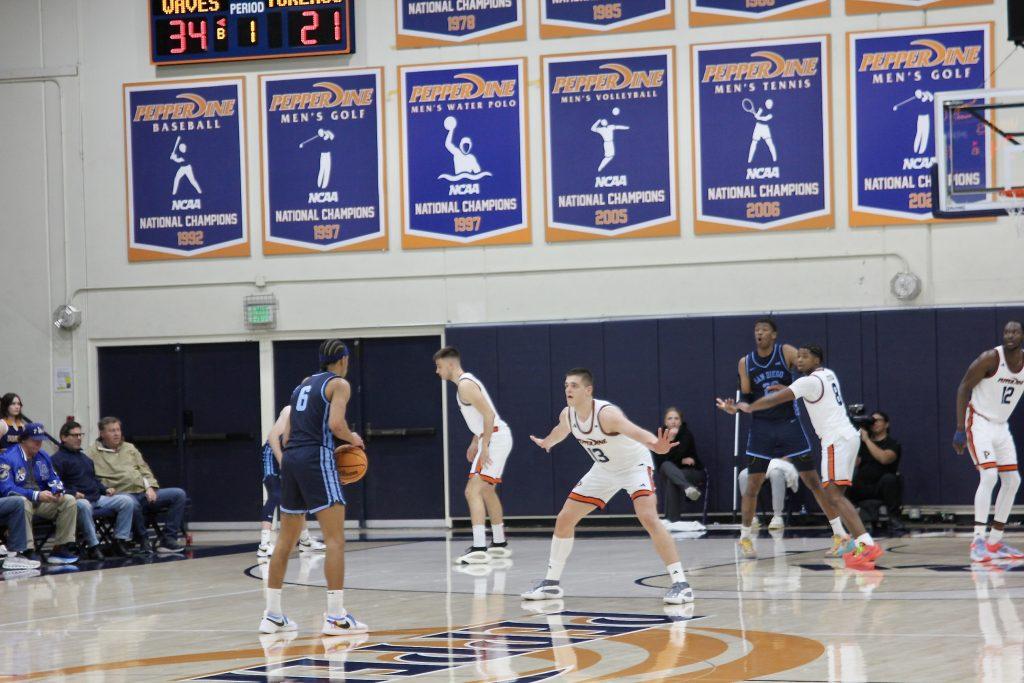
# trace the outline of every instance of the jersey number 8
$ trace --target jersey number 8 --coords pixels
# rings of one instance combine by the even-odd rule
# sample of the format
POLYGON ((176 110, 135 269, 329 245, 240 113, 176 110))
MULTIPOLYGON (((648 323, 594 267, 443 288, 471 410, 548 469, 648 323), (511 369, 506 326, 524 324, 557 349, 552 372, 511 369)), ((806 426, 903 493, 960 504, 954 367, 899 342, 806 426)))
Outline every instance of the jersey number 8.
POLYGON ((610 459, 605 455, 601 449, 595 448, 586 448, 586 450, 595 462, 607 463, 610 459))
POLYGON ((300 390, 296 403, 296 410, 300 412, 306 409, 308 401, 308 397, 312 387, 307 385, 300 390))

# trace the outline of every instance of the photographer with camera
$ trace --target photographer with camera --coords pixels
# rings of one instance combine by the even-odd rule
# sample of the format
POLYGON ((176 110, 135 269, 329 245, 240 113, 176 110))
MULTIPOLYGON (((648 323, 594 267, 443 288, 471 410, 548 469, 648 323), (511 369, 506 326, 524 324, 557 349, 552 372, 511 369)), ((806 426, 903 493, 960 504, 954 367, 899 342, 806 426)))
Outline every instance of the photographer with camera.
POLYGON ((902 485, 898 472, 901 449, 900 443, 889 435, 890 418, 884 411, 875 411, 869 415, 864 414, 863 405, 849 405, 850 419, 860 432, 861 443, 858 455, 857 465, 852 484, 846 491, 847 497, 855 504, 868 500, 880 500, 887 507, 890 523, 890 531, 895 535, 907 532, 900 514, 902 485))

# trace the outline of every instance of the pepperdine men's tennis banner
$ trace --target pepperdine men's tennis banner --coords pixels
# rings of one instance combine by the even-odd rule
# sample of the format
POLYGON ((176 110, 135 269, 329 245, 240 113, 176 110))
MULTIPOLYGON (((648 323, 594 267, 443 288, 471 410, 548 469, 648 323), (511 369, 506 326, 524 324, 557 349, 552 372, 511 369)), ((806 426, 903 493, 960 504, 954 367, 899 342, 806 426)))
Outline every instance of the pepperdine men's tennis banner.
MULTIPOLYGON (((396 44, 398 48, 407 48, 504 41, 516 41, 526 39, 523 0, 395 0, 396 30, 396 44)), ((372 0, 377 3, 386 0, 372 0)))
POLYGON ((826 17, 830 15, 830 0, 689 0, 689 25, 693 27, 723 24, 730 24, 806 18, 826 17))
POLYGON ((242 78, 186 80, 123 84, 123 92, 129 261, 249 255, 249 243, 246 210, 246 156, 244 126, 244 91, 242 78))
MULTIPOLYGON (((850 224, 858 227, 932 221, 931 169, 935 161, 933 121, 935 92, 989 87, 992 23, 983 23, 848 34, 848 112, 850 224)), ((990 158, 985 126, 979 124, 976 128, 963 127, 963 135, 952 141, 957 147, 956 157, 964 160, 957 172, 975 174, 980 185, 990 158)))
POLYGON ((674 47, 625 51, 543 56, 546 229, 547 241, 678 235, 680 231, 677 196, 677 151, 674 47))
POLYGON ((399 67, 401 138, 403 248, 529 243, 531 239, 527 193, 528 170, 525 87, 525 58, 399 67))
POLYGON ((607 0, 540 0, 540 34, 542 38, 555 38, 580 35, 589 35, 666 29, 671 30, 675 27, 674 0, 621 0, 614 2, 607 0))
POLYGON ((696 234, 818 228, 834 226, 832 190, 829 41, 827 35, 692 46, 695 230, 696 234))
POLYGON ((383 71, 380 67, 307 73, 260 76, 261 145, 260 152, 264 232, 263 249, 268 254, 387 249, 383 117, 383 71))

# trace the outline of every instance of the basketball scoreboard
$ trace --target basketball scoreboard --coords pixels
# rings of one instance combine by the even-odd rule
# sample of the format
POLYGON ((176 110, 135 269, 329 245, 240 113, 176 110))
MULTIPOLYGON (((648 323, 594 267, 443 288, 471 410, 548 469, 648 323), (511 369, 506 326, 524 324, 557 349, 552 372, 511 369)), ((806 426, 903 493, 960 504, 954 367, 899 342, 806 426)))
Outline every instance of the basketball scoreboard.
POLYGON ((353 0, 150 0, 151 61, 158 65, 353 53, 356 49, 353 22, 353 0))

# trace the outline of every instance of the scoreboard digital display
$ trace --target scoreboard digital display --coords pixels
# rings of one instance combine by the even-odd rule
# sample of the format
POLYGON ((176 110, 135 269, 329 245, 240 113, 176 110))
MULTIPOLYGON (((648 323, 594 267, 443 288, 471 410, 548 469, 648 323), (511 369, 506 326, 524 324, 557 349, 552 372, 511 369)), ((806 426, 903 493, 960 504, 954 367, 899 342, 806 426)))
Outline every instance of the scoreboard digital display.
POLYGON ((353 23, 353 0, 150 0, 151 38, 151 61, 157 65, 336 54, 351 54, 356 50, 353 23))

